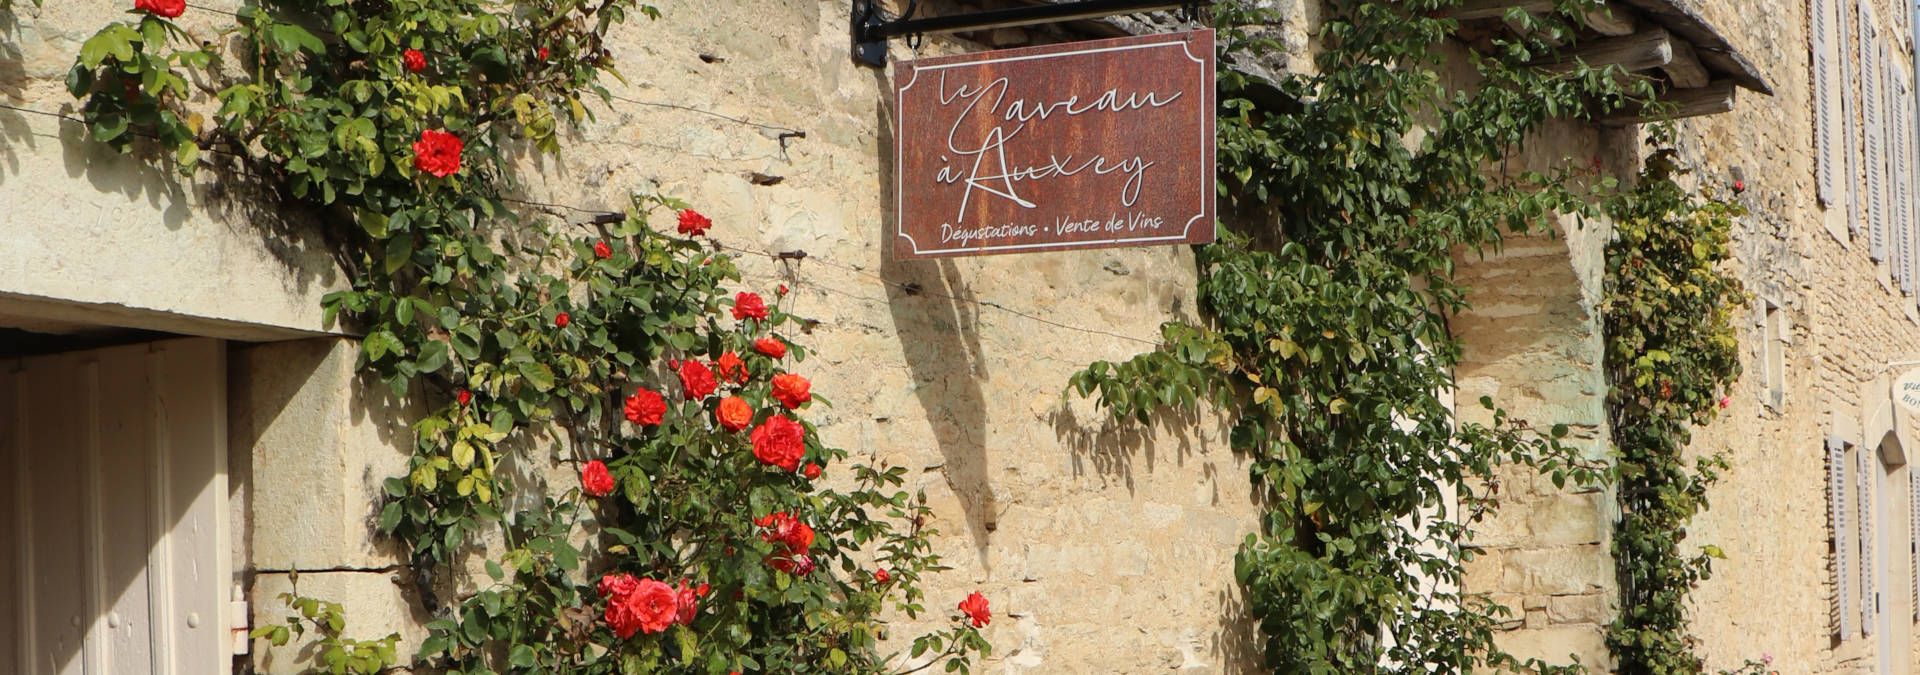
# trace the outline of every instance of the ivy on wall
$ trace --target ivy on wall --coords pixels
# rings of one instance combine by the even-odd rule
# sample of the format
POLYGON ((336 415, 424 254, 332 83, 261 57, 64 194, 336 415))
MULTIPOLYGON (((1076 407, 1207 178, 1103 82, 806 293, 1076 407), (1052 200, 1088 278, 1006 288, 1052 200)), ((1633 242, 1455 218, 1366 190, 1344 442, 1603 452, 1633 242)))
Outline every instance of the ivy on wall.
POLYGON ((1609 380, 1608 413, 1618 460, 1618 498, 1622 515, 1612 538, 1623 609, 1606 636, 1621 673, 1701 673, 1704 667, 1688 634, 1687 595, 1711 573, 1711 561, 1722 553, 1708 544, 1693 552, 1682 550, 1691 518, 1708 507, 1707 491, 1727 464, 1722 454, 1706 454, 1689 461, 1685 454, 1693 426, 1708 424, 1727 403, 1726 392, 1741 371, 1733 317, 1747 299, 1741 283, 1727 269, 1731 221, 1745 212, 1737 203, 1694 196, 1676 181, 1682 174, 1669 150, 1651 156, 1635 187, 1610 199, 1605 207, 1616 231, 1606 250, 1605 296, 1601 309, 1606 335, 1605 370, 1609 380))
MULTIPOLYGON (((1236 572, 1264 640, 1265 664, 1277 673, 1553 671, 1558 668, 1505 654, 1492 639, 1507 610, 1461 588, 1475 525, 1499 505, 1490 483, 1503 464, 1533 467, 1558 485, 1603 482, 1608 467, 1566 443, 1564 426, 1535 427, 1492 406, 1487 424, 1463 421, 1447 406, 1462 345, 1446 322, 1465 308, 1468 290, 1453 278, 1457 257, 1495 250, 1509 234, 1543 231, 1559 216, 1597 216, 1593 198, 1569 170, 1511 175, 1493 172, 1553 119, 1590 118, 1649 95, 1648 83, 1582 65, 1557 73, 1529 66, 1576 38, 1568 18, 1593 9, 1595 3, 1561 0, 1551 16, 1507 15, 1525 37, 1491 37, 1483 50, 1452 54, 1470 63, 1473 81, 1454 83, 1444 45, 1460 26, 1443 13, 1458 0, 1334 0, 1320 35, 1316 74, 1293 74, 1277 84, 1302 109, 1279 115, 1255 107, 1252 80, 1232 70, 1221 70, 1220 194, 1234 219, 1219 243, 1197 249, 1203 322, 1166 324, 1162 348, 1119 363, 1097 362, 1073 377, 1069 387, 1120 417, 1149 422, 1161 407, 1194 410, 1202 400, 1231 417, 1233 447, 1251 457, 1251 476, 1267 509, 1259 529, 1247 536, 1236 557, 1236 572)), ((1273 16, 1250 3, 1217 4, 1223 56, 1280 49, 1261 29, 1273 16)))
POLYGON ((132 20, 108 24, 83 45, 67 82, 95 139, 187 173, 258 184, 271 197, 317 216, 353 287, 325 297, 326 317, 363 331, 361 365, 404 399, 423 401, 406 474, 387 479, 377 527, 406 543, 417 585, 434 615, 425 644, 410 659, 394 653, 394 641, 347 639, 340 606, 315 598, 286 597, 297 616, 254 632, 278 645, 311 631, 321 636, 316 670, 373 674, 398 663, 455 673, 653 673, 966 671, 990 647, 977 631, 992 619, 988 600, 977 593, 953 605, 949 627, 920 636, 889 635, 888 616, 926 613, 920 580, 942 567, 930 548, 925 499, 903 490, 905 468, 869 465, 822 441, 806 415, 825 402, 802 373, 808 352, 790 331, 801 321, 784 310, 785 288, 744 288, 739 270, 707 236, 745 225, 713 222, 677 199, 651 194, 632 195, 623 216, 571 224, 511 210, 518 160, 560 151, 559 133, 593 118, 587 102, 608 94, 598 82, 614 72, 608 32, 634 18, 660 15, 637 0, 260 0, 242 5, 220 39, 202 42, 172 22, 190 8, 178 0, 135 0, 132 20), (549 476, 541 469, 555 453, 568 469, 549 476))

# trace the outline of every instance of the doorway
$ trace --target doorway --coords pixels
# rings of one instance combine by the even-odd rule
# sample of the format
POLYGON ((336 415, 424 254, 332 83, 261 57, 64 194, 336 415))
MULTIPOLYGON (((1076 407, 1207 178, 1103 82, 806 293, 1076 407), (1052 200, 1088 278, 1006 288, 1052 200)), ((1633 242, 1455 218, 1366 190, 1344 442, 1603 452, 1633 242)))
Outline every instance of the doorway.
POLYGON ((28 675, 223 674, 231 671, 228 589, 231 581, 227 502, 225 343, 208 339, 179 339, 92 350, 0 359, 0 670, 28 675))
POLYGON ((1914 588, 1914 561, 1911 554, 1913 487, 1908 475, 1911 469, 1899 440, 1894 434, 1888 434, 1879 445, 1873 472, 1873 550, 1877 552, 1872 561, 1875 610, 1872 617, 1878 675, 1908 675, 1910 668, 1908 655, 1911 648, 1914 588))

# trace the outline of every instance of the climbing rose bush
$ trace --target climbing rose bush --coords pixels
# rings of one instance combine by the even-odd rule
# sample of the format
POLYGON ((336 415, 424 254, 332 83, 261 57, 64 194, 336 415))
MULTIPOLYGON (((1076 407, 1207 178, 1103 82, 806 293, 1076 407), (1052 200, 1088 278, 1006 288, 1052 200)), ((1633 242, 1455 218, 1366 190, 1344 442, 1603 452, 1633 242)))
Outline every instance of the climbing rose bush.
MULTIPOLYGON (((362 642, 337 634, 347 617, 314 611, 333 631, 312 655, 315 669, 369 675, 399 666, 446 673, 875 673, 926 669, 965 670, 989 645, 960 613, 928 616, 919 583, 939 569, 925 498, 905 489, 907 469, 873 464, 827 443, 806 416, 827 404, 800 372, 810 354, 789 332, 800 320, 760 294, 785 285, 747 278, 708 236, 758 227, 748 222, 725 227, 670 196, 637 193, 596 219, 569 221, 525 207, 511 157, 559 151, 560 132, 609 100, 599 81, 615 61, 605 31, 656 10, 633 0, 492 3, 474 0, 264 2, 243 4, 222 39, 188 33, 168 20, 184 10, 179 0, 138 0, 132 22, 112 22, 84 44, 68 81, 94 139, 188 173, 243 174, 321 225, 353 285, 325 297, 326 318, 363 335, 360 367, 419 415, 406 472, 386 479, 376 527, 403 545, 411 572, 401 575, 431 619, 418 653, 398 659, 390 641, 362 642), (923 635, 900 634, 899 619, 945 627, 923 635), (578 471, 528 471, 555 458, 578 471)), ((266 639, 285 643, 286 625, 266 639)))

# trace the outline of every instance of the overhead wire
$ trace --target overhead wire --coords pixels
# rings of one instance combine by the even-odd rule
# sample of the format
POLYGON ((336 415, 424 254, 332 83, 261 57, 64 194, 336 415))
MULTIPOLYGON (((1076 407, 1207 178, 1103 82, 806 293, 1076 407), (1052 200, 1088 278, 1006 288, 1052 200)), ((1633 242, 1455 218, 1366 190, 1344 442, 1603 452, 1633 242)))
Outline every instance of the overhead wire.
MULTIPOLYGON (((1072 325, 1008 306, 996 301, 973 298, 926 288, 918 283, 896 281, 861 267, 836 262, 799 250, 776 252, 715 241, 715 245, 724 250, 764 256, 772 260, 786 262, 812 261, 823 266, 838 269, 876 281, 910 296, 926 296, 989 309, 1054 328, 1092 334, 1149 346, 1159 346, 1158 341, 1096 328, 1072 325)), ((589 216, 599 223, 614 222, 626 216, 618 212, 553 202, 501 197, 501 201, 554 211, 562 211, 589 216)), ((60 112, 40 110, 0 103, 0 109, 38 115, 84 124, 81 118, 60 112)), ((715 113, 711 115, 743 124, 770 129, 785 129, 772 125, 762 125, 715 113)), ((667 107, 706 112, 685 106, 660 104, 667 107)), ((235 155, 220 148, 207 148, 212 152, 235 155)), ((127 132, 150 138, 154 137, 131 129, 127 132)), ((876 299, 849 296, 869 302, 882 302, 876 299)))

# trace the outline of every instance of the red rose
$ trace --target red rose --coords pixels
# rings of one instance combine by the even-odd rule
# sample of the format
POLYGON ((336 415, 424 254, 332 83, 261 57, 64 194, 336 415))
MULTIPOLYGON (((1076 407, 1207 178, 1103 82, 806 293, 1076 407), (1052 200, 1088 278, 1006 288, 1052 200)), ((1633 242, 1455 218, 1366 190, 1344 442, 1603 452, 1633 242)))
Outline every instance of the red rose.
POLYGON ((1733 183, 1733 188, 1736 193, 1741 193, 1745 191, 1746 187, 1743 181, 1737 180, 1733 183))
MULTIPOLYGON (((678 595, 672 587, 653 579, 641 579, 609 598, 605 616, 606 621, 621 639, 630 638, 635 632, 654 633, 663 632, 675 622, 679 614, 678 595)), ((606 589, 607 583, 603 578, 602 589, 606 589)))
POLYGON ((424 53, 416 49, 406 49, 403 53, 403 65, 407 71, 415 73, 422 72, 427 66, 426 59, 424 53))
POLYGON ((784 343, 775 338, 769 337, 764 337, 754 341, 754 349, 758 352, 774 359, 781 359, 786 355, 787 347, 784 343))
POLYGON ((596 588, 603 599, 610 599, 630 593, 637 587, 638 580, 630 574, 621 573, 619 574, 605 575, 596 588))
POLYGON ((988 600, 976 590, 958 605, 958 609, 971 619, 972 626, 976 628, 984 627, 990 623, 991 617, 988 600))
POLYGON ((777 568, 797 576, 804 577, 809 575, 817 567, 811 556, 803 554, 791 556, 785 560, 785 564, 776 564, 777 568))
POLYGON ((717 388, 717 383, 711 370, 704 364, 698 361, 690 359, 681 363, 679 367, 679 377, 683 386, 684 393, 687 400, 697 400, 713 394, 717 388))
POLYGON ((175 18, 183 14, 185 7, 185 0, 136 0, 134 4, 135 8, 164 18, 175 18))
POLYGON ((890 582, 890 574, 884 567, 874 570, 873 577, 877 583, 884 584, 890 582))
POLYGON ((764 464, 776 466, 788 471, 796 470, 805 452, 804 441, 804 427, 781 415, 774 415, 755 428, 750 437, 755 457, 764 464))
POLYGON ((583 467, 581 475, 581 481, 584 492, 588 495, 594 497, 604 497, 612 493, 615 486, 613 478, 610 474, 606 465, 601 460, 592 460, 583 467))
POLYGON ((1729 397, 1724 396, 1719 399, 1718 404, 1720 409, 1725 409, 1730 406, 1731 401, 1729 397))
POLYGON ((537 49, 537 57, 542 61, 546 61, 549 57, 549 48, 542 46, 537 49))
POLYGON ((691 209, 680 211, 678 218, 678 229, 679 233, 690 236, 700 236, 713 225, 711 220, 698 212, 691 209))
POLYGON ((682 579, 676 590, 676 598, 678 610, 674 622, 684 625, 691 625, 698 612, 698 602, 699 594, 696 588, 689 586, 688 580, 682 579))
POLYGON ((795 409, 811 400, 810 387, 810 382, 803 377, 796 375, 783 373, 772 378, 772 396, 788 409, 795 409))
POLYGON ((715 412, 716 422, 723 428, 729 431, 739 431, 751 424, 754 412, 748 402, 738 396, 733 396, 721 400, 715 412))
POLYGON ((414 164, 416 169, 433 176, 443 178, 458 172, 461 167, 461 155, 464 145, 462 140, 456 135, 438 130, 425 130, 418 141, 413 144, 413 149, 416 155, 414 164))
POLYGON ((743 384, 747 382, 749 375, 745 364, 736 353, 730 351, 722 354, 714 363, 714 368, 720 379, 736 383, 743 384))
POLYGON ((811 463, 807 463, 804 468, 803 474, 808 480, 816 479, 821 475, 822 471, 821 467, 817 464, 811 463))
POLYGON ((593 247, 593 250, 596 257, 600 259, 609 259, 612 255, 612 251, 610 245, 604 241, 596 241, 593 247))
POLYGON ((468 389, 462 388, 457 391, 456 396, 456 400, 460 406, 466 406, 471 402, 472 394, 468 389))
POLYGON ((769 311, 763 299, 755 293, 747 292, 742 292, 736 295, 735 304, 732 311, 733 317, 737 320, 755 319, 760 320, 766 320, 769 315, 769 311))
POLYGON ((626 399, 624 406, 624 416, 631 423, 644 426, 656 426, 662 423, 666 407, 662 395, 650 390, 640 389, 626 399))
POLYGON ((778 286, 777 291, 777 295, 782 296, 788 294, 789 288, 787 284, 783 283, 778 286))
POLYGON ((554 325, 559 328, 566 328, 570 322, 570 315, 566 312, 558 312, 554 319, 554 325))
POLYGON ((782 545, 788 553, 804 553, 808 551, 815 537, 815 532, 805 523, 785 511, 771 513, 755 520, 756 526, 767 528, 762 534, 763 540, 782 545))

